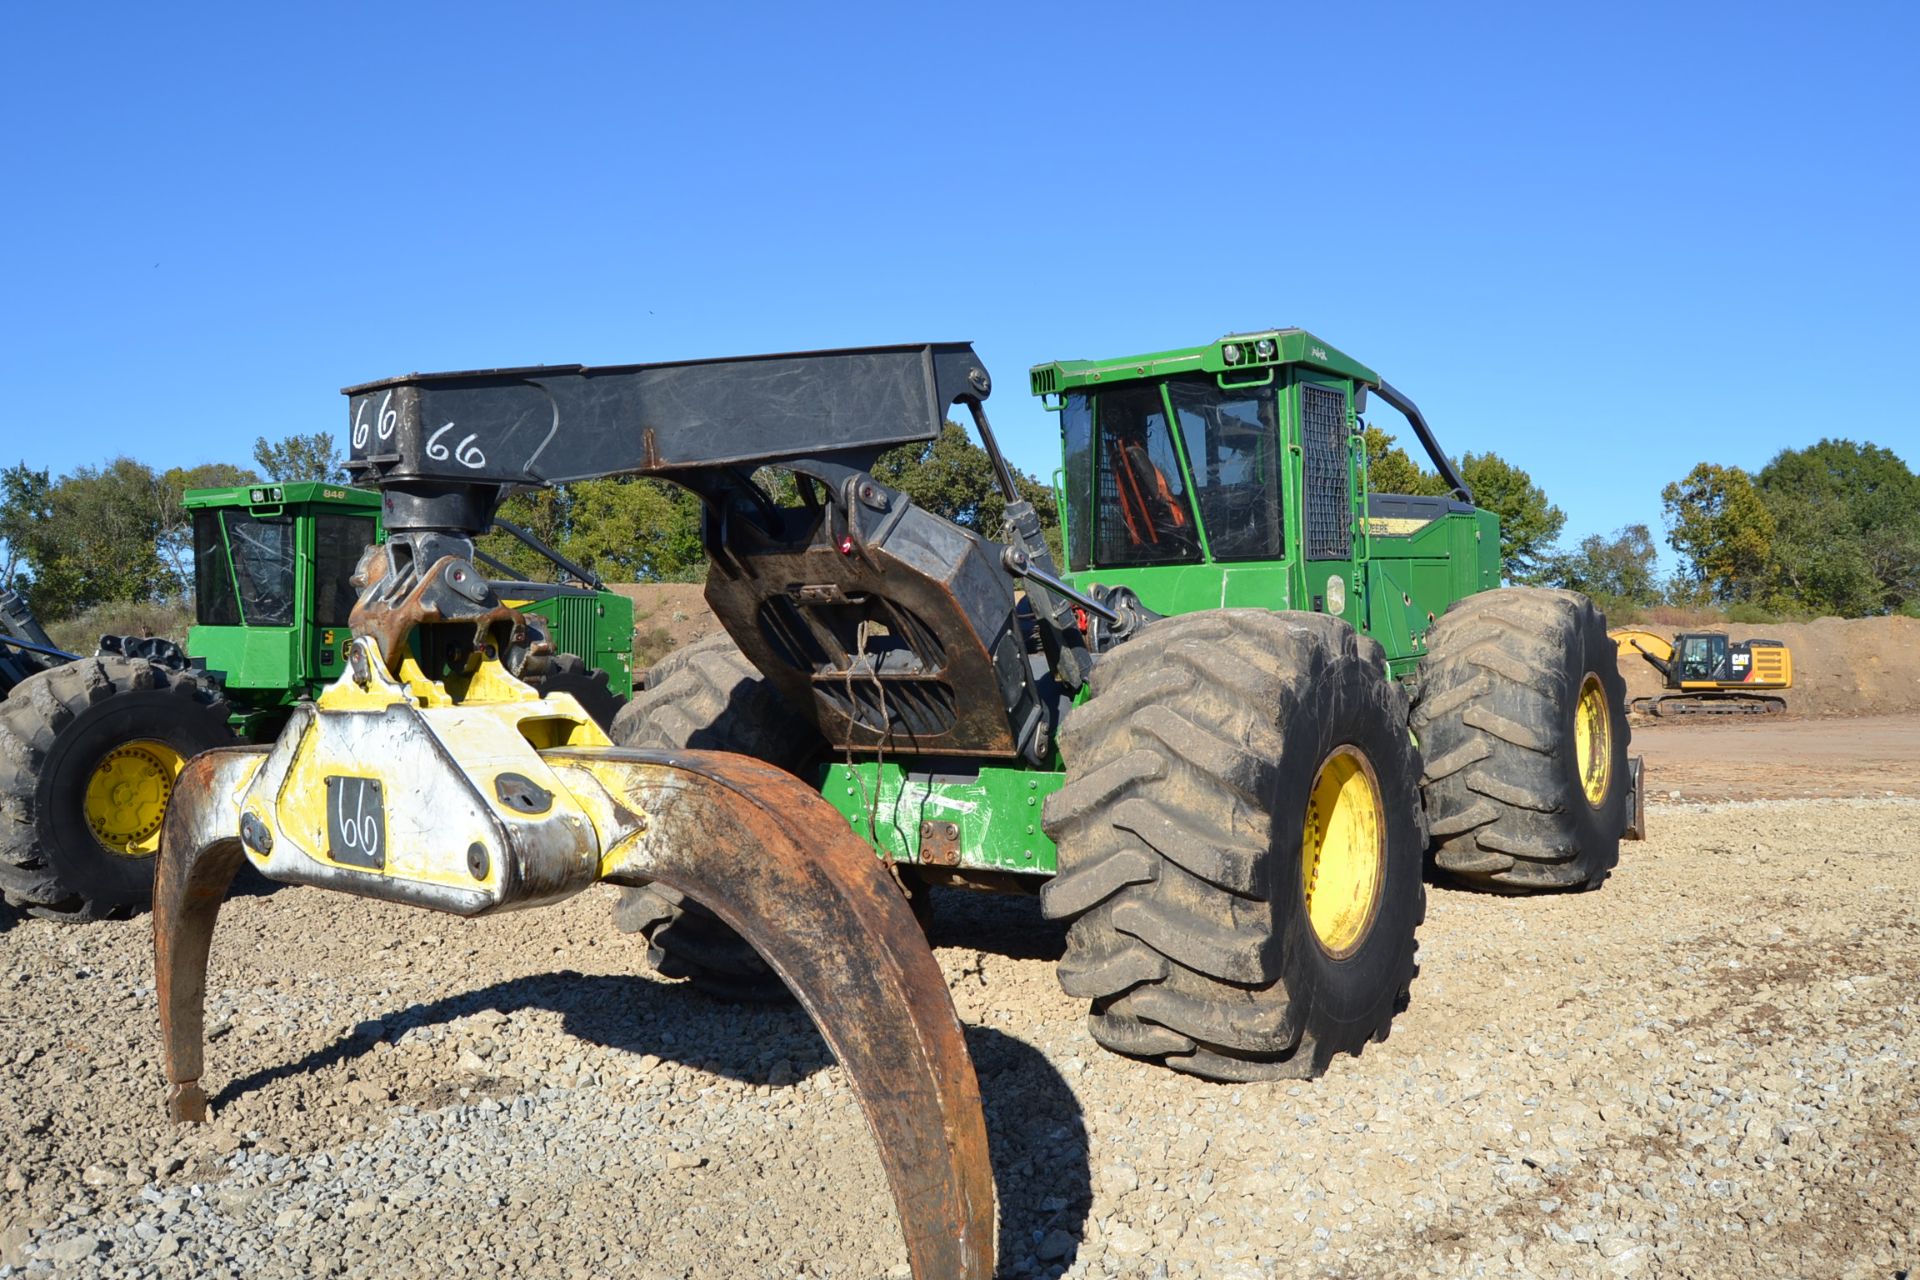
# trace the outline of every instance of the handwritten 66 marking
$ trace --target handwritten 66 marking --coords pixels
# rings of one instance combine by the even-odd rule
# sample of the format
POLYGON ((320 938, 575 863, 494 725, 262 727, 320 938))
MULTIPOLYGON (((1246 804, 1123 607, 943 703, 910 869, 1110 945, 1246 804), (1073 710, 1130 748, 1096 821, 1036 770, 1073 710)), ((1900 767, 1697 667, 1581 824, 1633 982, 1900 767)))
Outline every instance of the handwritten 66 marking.
POLYGON ((376 429, 380 440, 385 441, 391 438, 397 424, 398 411, 390 407, 393 391, 388 391, 381 399, 375 422, 369 422, 366 415, 371 399, 363 399, 356 414, 352 435, 352 446, 356 449, 363 448, 367 443, 371 431, 376 429))
POLYGON ((381 825, 376 815, 366 812, 367 779, 341 779, 341 784, 335 788, 336 823, 342 842, 347 850, 364 858, 378 859, 380 855, 381 825), (350 817, 347 811, 348 782, 359 783, 354 789, 354 811, 350 817))
POLYGON ((451 453, 447 447, 439 443, 442 437, 455 429, 455 423, 449 422, 434 432, 427 442, 425 451, 429 458, 438 461, 444 461, 450 456, 462 466, 477 470, 486 464, 486 457, 477 444, 477 433, 470 433, 463 437, 451 453))

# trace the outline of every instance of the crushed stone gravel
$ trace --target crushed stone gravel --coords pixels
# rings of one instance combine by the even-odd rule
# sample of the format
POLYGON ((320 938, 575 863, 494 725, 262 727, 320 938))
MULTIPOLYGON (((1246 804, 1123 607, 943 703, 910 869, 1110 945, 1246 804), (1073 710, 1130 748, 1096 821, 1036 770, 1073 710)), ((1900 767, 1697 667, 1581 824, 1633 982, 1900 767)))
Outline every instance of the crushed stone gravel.
MULTIPOLYGON (((933 935, 982 1078, 1000 1198, 1003 1275, 1092 1277, 1812 1275, 1883 1280, 1920 1268, 1920 1029, 1920 800, 1881 798, 1654 806, 1652 832, 1598 893, 1521 901, 1434 889, 1411 1004, 1387 1040, 1312 1083, 1212 1086, 1102 1053, 1051 973, 1062 939, 1029 900, 938 895, 933 935)), ((147 921, 66 926, 0 915, 0 1277, 629 1276, 906 1277, 905 1255, 877 1159, 851 1092, 803 1013, 719 1005, 640 971, 639 943, 611 931, 600 891, 554 909, 472 923, 301 888, 241 895, 223 913, 209 986, 211 1126, 165 1124, 147 921)))

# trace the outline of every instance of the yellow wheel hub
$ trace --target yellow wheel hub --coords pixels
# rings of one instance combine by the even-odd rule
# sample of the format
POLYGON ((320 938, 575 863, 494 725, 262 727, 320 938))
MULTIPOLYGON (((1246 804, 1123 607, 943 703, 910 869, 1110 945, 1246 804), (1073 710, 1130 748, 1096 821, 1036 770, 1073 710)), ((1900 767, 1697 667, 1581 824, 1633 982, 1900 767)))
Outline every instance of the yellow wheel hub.
POLYGON ((1589 674, 1582 685, 1579 699, 1574 712, 1574 735, 1576 764, 1582 788, 1589 804, 1598 809, 1609 793, 1612 763, 1610 715, 1605 693, 1597 675, 1589 674))
POLYGON ((141 859, 156 853, 168 798, 185 762, 182 755, 158 741, 140 741, 120 746, 102 759, 87 782, 84 805, 86 820, 96 839, 109 853, 141 859))
POLYGON ((1336 960, 1352 954, 1366 937, 1377 914, 1385 863, 1385 818, 1376 776, 1365 756, 1351 746, 1341 746, 1323 761, 1312 784, 1306 815, 1302 851, 1302 875, 1308 919, 1321 949, 1336 960))

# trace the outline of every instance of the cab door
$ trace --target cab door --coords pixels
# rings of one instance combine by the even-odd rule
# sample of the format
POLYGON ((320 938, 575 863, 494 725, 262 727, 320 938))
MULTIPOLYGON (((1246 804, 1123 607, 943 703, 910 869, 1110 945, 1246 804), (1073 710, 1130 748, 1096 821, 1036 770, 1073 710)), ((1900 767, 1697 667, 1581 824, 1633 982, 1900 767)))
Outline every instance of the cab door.
POLYGON ((349 618, 358 596, 350 580, 364 550, 376 540, 376 521, 371 517, 324 511, 313 518, 313 624, 309 631, 308 676, 310 684, 323 684, 338 678, 344 668, 346 648, 350 637, 349 618))

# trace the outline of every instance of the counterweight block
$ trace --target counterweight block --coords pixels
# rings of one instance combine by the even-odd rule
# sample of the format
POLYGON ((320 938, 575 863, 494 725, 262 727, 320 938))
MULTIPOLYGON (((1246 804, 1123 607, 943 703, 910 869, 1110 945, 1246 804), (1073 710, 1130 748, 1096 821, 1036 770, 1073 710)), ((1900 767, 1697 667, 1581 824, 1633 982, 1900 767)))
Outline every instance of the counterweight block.
POLYGON ((709 907, 746 939, 793 990, 842 1064, 867 1116, 891 1184, 915 1277, 989 1277, 994 1270, 994 1193, 978 1085, 942 973, 887 870, 815 791, 770 765, 722 753, 613 749, 569 697, 544 700, 488 662, 466 680, 461 701, 404 664, 398 681, 372 660, 331 688, 269 749, 216 750, 194 758, 176 784, 159 855, 154 914, 156 969, 172 1119, 204 1121, 204 996, 211 940, 220 905, 244 856, 270 877, 468 915, 555 901, 598 881, 666 884, 709 907))

